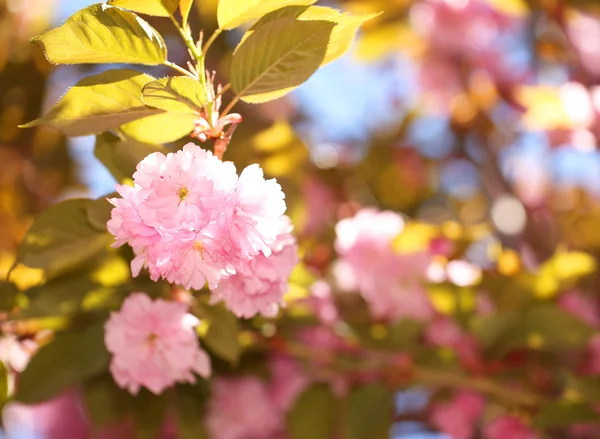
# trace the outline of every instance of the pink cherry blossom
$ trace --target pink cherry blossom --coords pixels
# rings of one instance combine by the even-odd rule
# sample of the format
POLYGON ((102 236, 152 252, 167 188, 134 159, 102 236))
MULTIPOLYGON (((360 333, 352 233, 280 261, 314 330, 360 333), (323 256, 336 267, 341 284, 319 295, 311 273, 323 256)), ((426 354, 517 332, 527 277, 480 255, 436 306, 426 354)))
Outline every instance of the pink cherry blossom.
POLYGON ((403 231, 404 221, 400 215, 389 211, 380 212, 374 209, 362 209, 354 217, 341 220, 336 226, 336 239, 335 246, 341 258, 334 267, 334 274, 339 286, 344 290, 360 292, 369 305, 371 314, 377 319, 395 320, 406 317, 415 319, 426 320, 434 316, 434 311, 430 303, 423 285, 431 259, 430 255, 425 251, 402 254, 397 253, 392 246, 393 240, 403 231))
POLYGON ((144 267, 148 268, 151 278, 156 281, 161 278, 189 289, 201 289, 206 283, 214 289, 223 276, 234 274, 237 266, 250 260, 261 252, 268 256, 279 235, 290 225, 283 216, 286 207, 280 185, 274 180, 265 180, 259 165, 248 166, 238 179, 235 167, 231 162, 224 162, 196 145, 189 143, 182 150, 165 155, 159 152, 151 154, 139 163, 133 176, 134 186, 118 186, 117 190, 122 197, 108 200, 115 206, 107 225, 109 232, 115 236, 115 247, 128 244, 132 247, 136 256, 131 264, 133 276, 137 276, 144 267))
POLYGON ((434 405, 431 415, 431 422, 442 432, 448 435, 453 439, 470 439, 474 437, 477 421, 484 409, 484 399, 478 394, 467 391, 460 391, 455 395, 451 401, 434 405))
POLYGON ((239 317, 249 318, 259 313, 266 317, 274 317, 278 312, 280 307, 284 306, 283 296, 288 289, 288 279, 298 260, 298 250, 293 236, 287 233, 278 236, 277 242, 270 247, 273 252, 268 256, 262 253, 252 259, 237 266, 235 274, 222 278, 217 287, 212 290, 211 303, 223 301, 232 312, 239 317))
POLYGON ((277 355, 270 360, 271 380, 269 387, 270 396, 274 405, 284 412, 290 410, 298 397, 307 389, 311 381, 308 375, 302 369, 299 363, 292 358, 282 355, 277 355))
POLYGON ((492 422, 485 427, 484 434, 484 439, 504 439, 508 438, 515 439, 538 439, 539 437, 537 433, 518 419, 512 416, 500 416, 492 421, 492 422))
POLYGON ((218 378, 213 382, 212 391, 212 398, 209 403, 206 419, 206 425, 211 439, 271 439, 282 433, 285 425, 283 416, 270 397, 268 384, 255 377, 241 377, 237 378, 218 378))
POLYGON ((136 395, 142 385, 157 395, 177 382, 195 382, 194 372, 206 378, 210 375, 211 371, 209 356, 200 348, 194 328, 200 321, 187 312, 186 304, 171 302, 160 299, 153 301, 144 293, 133 293, 124 302, 119 312, 113 312, 105 325, 105 342, 108 350, 113 355, 110 367, 111 372, 117 384, 136 395))

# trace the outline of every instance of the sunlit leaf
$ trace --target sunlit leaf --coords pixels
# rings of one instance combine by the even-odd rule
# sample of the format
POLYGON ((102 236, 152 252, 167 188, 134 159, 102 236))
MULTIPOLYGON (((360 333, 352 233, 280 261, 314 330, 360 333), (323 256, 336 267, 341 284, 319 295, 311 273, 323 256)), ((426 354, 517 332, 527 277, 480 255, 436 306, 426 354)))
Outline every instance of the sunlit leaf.
MULTIPOLYGON (((102 133, 96 137, 96 142, 94 150, 94 154, 111 173, 117 181, 122 182, 127 179, 131 179, 136 169, 137 164, 150 154, 156 152, 167 152, 162 146, 138 142, 131 140, 122 140, 115 136, 109 133, 102 133)), ((97 225, 103 225, 99 221, 97 225)), ((106 227, 106 222, 103 226, 106 227)))
POLYGON ((57 273, 79 265, 97 254, 112 242, 112 238, 108 233, 104 233, 91 226, 87 219, 86 208, 91 200, 73 199, 52 206, 37 218, 27 232, 17 250, 17 261, 34 268, 42 268, 51 273, 57 273))
POLYGON ((327 385, 314 385, 299 396, 293 408, 288 417, 288 430, 292 439, 327 439, 331 438, 334 432, 336 416, 338 409, 335 398, 327 385))
POLYGON ((232 29, 246 22, 257 19, 277 9, 292 5, 310 5, 316 2, 316 0, 220 0, 218 6, 217 15, 219 27, 223 29, 232 29))
POLYGON ((61 26, 36 37, 32 41, 40 45, 43 49, 48 61, 57 64, 93 63, 128 63, 152 65, 162 64, 167 58, 167 48, 160 34, 145 21, 133 13, 100 2, 79 11, 72 16, 61 26))
POLYGON ((156 16, 167 17, 175 11, 179 4, 179 0, 108 0, 108 4, 144 14, 156 16))
POLYGON ((265 102, 283 96, 306 81, 319 67, 325 56, 329 39, 335 24, 327 21, 299 21, 292 18, 281 18, 272 21, 259 28, 238 47, 232 59, 230 74, 232 88, 245 102, 256 103, 265 102))
POLYGON ((163 113, 160 110, 146 106, 142 100, 142 89, 147 82, 154 80, 152 76, 126 69, 116 69, 104 72, 100 74, 84 78, 69 90, 65 95, 46 115, 23 126, 30 127, 42 124, 47 124, 60 129, 68 136, 79 136, 99 133, 154 114, 163 113))
POLYGON ((500 12, 517 17, 523 17, 529 13, 529 8, 526 0, 484 0, 488 3, 495 9, 500 12))
POLYGON ((193 3, 194 0, 180 0, 179 5, 179 7, 182 18, 183 23, 185 23, 188 21, 190 12, 192 7, 193 3))
POLYGON ((147 105, 167 111, 178 113, 189 113, 193 114, 199 111, 206 103, 206 93, 199 81, 186 77, 174 77, 162 78, 151 82, 145 85, 143 89, 143 100, 147 105))
POLYGON ((110 357, 104 345, 104 330, 103 325, 96 325, 72 332, 57 334, 51 342, 41 348, 32 358, 26 369, 19 375, 19 383, 15 397, 16 401, 28 404, 38 403, 46 400, 80 384, 85 380, 101 373, 107 369, 110 357))
POLYGON ((535 285, 534 290, 537 297, 548 298, 555 296, 560 291, 564 282, 575 280, 592 273, 596 270, 597 264, 593 256, 583 252, 567 252, 559 251, 541 266, 535 278, 535 285))
POLYGON ((298 20, 311 21, 328 21, 336 23, 328 43, 325 57, 321 65, 327 64, 343 55, 350 47, 358 30, 363 23, 381 14, 353 15, 341 12, 332 8, 320 6, 289 6, 270 13, 259 20, 243 38, 248 38, 251 34, 262 26, 271 21, 281 18, 294 18, 298 20))
POLYGON ((9 383, 8 376, 8 372, 3 362, 0 362, 0 410, 8 399, 9 383))
POLYGON ((175 141, 190 134, 194 128, 194 122, 198 116, 192 114, 174 113, 166 112, 168 113, 157 114, 125 124, 119 128, 120 132, 128 139, 149 144, 160 144, 175 141))

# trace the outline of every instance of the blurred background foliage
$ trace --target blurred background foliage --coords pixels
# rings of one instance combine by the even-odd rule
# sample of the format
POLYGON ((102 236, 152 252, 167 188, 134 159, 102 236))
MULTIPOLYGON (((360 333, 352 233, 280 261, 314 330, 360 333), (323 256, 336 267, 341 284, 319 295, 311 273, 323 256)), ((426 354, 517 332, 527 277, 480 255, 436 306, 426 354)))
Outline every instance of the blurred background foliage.
MULTIPOLYGON (((327 277, 333 258, 334 223, 368 205, 401 212, 411 219, 395 244, 400 252, 422 251, 434 242, 450 247, 437 255, 439 271, 430 273, 429 297, 438 312, 453 316, 476 334, 489 359, 510 357, 508 363, 525 370, 530 386, 548 389, 560 378, 553 368, 563 350, 583 348, 593 331, 549 306, 564 292, 577 288, 599 313, 600 274, 597 269, 600 247, 600 6, 596 0, 352 0, 323 3, 359 14, 385 12, 365 24, 350 54, 321 70, 292 95, 263 105, 238 104, 236 110, 244 117, 225 156, 239 168, 256 161, 282 184, 300 243, 303 263, 295 270, 289 295, 291 317, 303 316, 302 301, 315 279, 327 277), (486 299, 493 301, 496 311, 490 319, 473 315, 486 299), (523 363, 521 355, 530 350, 544 353, 523 363), (451 260, 471 263, 466 272, 451 260), (528 310, 517 319, 514 310, 528 310)), ((98 197, 113 192, 115 182, 94 156, 94 137, 65 139, 60 132, 45 126, 20 131, 16 126, 38 117, 53 104, 64 90, 83 76, 100 71, 94 66, 50 66, 30 39, 92 1, 56 0, 0 0, 0 277, 5 278, 15 258, 17 246, 35 216, 57 201, 79 196, 98 197)), ((18 265, 10 279, 24 295, 10 292, 6 283, 2 300, 23 300, 16 332, 24 338, 44 339, 40 329, 58 329, 79 310, 96 310, 115 300, 114 291, 130 281, 126 259, 115 252, 90 260, 81 277, 44 279, 44 272, 18 265), (82 282, 90 284, 84 296, 77 295, 82 282), (44 295, 35 290, 47 281, 44 295), (46 292, 53 283, 57 294, 46 292)), ((356 336, 378 348, 401 345, 393 330, 349 314, 345 320, 356 323, 356 336)), ((223 74, 241 34, 230 31, 213 46, 207 66, 223 74)), ((147 20, 167 38, 171 60, 184 64, 187 54, 168 21, 151 17, 147 20)), ((216 0, 195 1, 191 28, 215 30, 216 0)), ((123 177, 130 175, 140 153, 131 147, 118 161, 123 177)), ((422 358, 423 364, 444 362, 449 352, 437 352, 437 359, 422 358)), ((143 70, 158 77, 169 74, 163 67, 143 70)), ((273 330, 268 322, 255 323, 266 334, 273 330)), ((187 142, 188 138, 167 147, 173 150, 187 142)), ((250 333, 240 341, 252 345, 250 333)), ((408 326, 397 330, 410 335, 408 326)))

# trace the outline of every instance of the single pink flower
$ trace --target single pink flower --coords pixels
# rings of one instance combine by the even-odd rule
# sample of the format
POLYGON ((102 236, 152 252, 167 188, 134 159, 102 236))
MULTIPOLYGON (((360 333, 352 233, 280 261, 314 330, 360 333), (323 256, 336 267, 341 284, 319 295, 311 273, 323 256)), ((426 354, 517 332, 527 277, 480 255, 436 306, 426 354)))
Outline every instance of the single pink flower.
POLYGON ((254 377, 242 377, 238 378, 218 378, 213 382, 212 391, 212 397, 209 403, 206 418, 206 426, 211 439, 271 439, 283 433, 285 427, 284 418, 281 411, 274 403, 269 393, 268 384, 254 377))
POLYGON ((217 287, 211 291, 211 303, 224 302, 227 308, 239 317, 250 318, 259 313, 266 317, 274 317, 278 312, 280 307, 284 306, 283 296, 288 289, 288 279, 293 269, 298 262, 298 250, 294 237, 288 233, 279 236, 277 242, 271 246, 273 252, 268 256, 262 253, 236 267, 236 273, 221 279, 217 287))
POLYGON ((450 402, 435 404, 431 413, 431 421, 440 431, 448 435, 453 439, 471 439, 474 435, 476 428, 476 423, 483 412, 485 401, 479 394, 467 391, 459 391, 450 402))
POLYGON ((439 347, 455 347, 460 341, 464 334, 460 327, 453 321, 449 318, 440 316, 433 320, 428 326, 425 332, 425 338, 431 345, 439 347))
POLYGON ((539 437, 536 432, 524 424, 518 419, 512 416, 500 416, 494 420, 485 427, 484 434, 484 439, 538 439, 539 437))
POLYGON ((111 372, 117 384, 136 395, 142 385, 157 395, 178 382, 195 382, 194 372, 206 378, 211 374, 210 358, 200 347, 194 328, 200 321, 187 312, 186 304, 171 302, 160 299, 153 301, 144 293, 133 293, 124 301, 120 311, 112 313, 105 325, 105 341, 108 351, 113 355, 110 367, 111 372))

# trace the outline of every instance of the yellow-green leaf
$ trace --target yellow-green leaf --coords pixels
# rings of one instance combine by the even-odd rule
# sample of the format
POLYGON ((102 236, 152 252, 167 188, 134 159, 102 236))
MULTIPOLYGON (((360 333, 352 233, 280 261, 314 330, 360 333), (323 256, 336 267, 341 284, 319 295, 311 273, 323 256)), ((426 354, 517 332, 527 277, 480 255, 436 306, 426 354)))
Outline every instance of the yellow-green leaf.
POLYGON ((344 13, 330 7, 314 6, 290 6, 275 11, 261 18, 247 33, 244 37, 245 39, 252 33, 265 24, 278 18, 290 17, 300 20, 317 20, 330 21, 336 24, 331 34, 325 57, 321 65, 327 64, 342 56, 350 47, 358 30, 362 24, 371 19, 377 17, 380 13, 371 14, 355 15, 344 13))
POLYGON ((157 109, 146 106, 142 100, 142 90, 145 84, 155 79, 151 76, 130 69, 115 69, 82 79, 66 93, 62 99, 43 117, 21 127, 30 127, 42 124, 47 124, 60 129, 68 136, 80 136, 98 133, 116 128, 132 121, 163 112, 157 109))
POLYGON ((257 19, 273 11, 287 6, 296 5, 313 5, 317 0, 220 0, 218 6, 217 13, 218 23, 220 28, 229 30, 239 26, 243 23, 257 19))
POLYGON ((16 261, 32 268, 42 268, 52 275, 64 272, 78 266, 98 254, 112 242, 112 237, 107 233, 96 229, 88 222, 86 210, 92 201, 84 199, 72 199, 53 205, 41 214, 33 223, 26 233, 18 248, 16 261))
MULTIPOLYGON (((124 141, 109 133, 102 133, 96 137, 96 142, 94 152, 95 155, 106 167, 117 181, 122 182, 127 179, 131 179, 138 163, 151 153, 156 152, 165 152, 163 146, 131 141, 124 141)), ((105 223, 101 224, 105 227, 105 223)))
POLYGON ((167 17, 175 11, 179 4, 179 0, 108 0, 108 4, 130 10, 139 13, 156 16, 167 17))
POLYGON ((64 24, 32 39, 36 43, 41 46, 48 61, 57 64, 95 63, 127 63, 151 65, 162 64, 167 58, 167 48, 160 34, 145 21, 132 12, 101 3, 87 7, 79 11, 66 20, 64 24))
POLYGON ((260 27, 237 48, 231 63, 230 78, 232 88, 241 99, 250 103, 260 103, 279 98, 302 84, 316 71, 323 61, 327 50, 327 45, 335 24, 328 21, 301 21, 287 17, 274 20, 260 27))
POLYGON ((185 23, 188 21, 189 15, 193 4, 193 0, 180 0, 179 5, 180 12, 182 17, 182 22, 185 23))
POLYGON ((124 125, 120 127, 120 131, 128 138, 139 142, 160 144, 175 141, 189 134, 193 131, 196 116, 191 114, 166 112, 147 117, 124 125))
POLYGON ((206 102, 206 93, 200 82, 188 77, 181 76, 177 77, 162 78, 151 82, 145 85, 143 89, 143 100, 147 105, 167 111, 182 113, 195 113, 203 107, 206 102))

